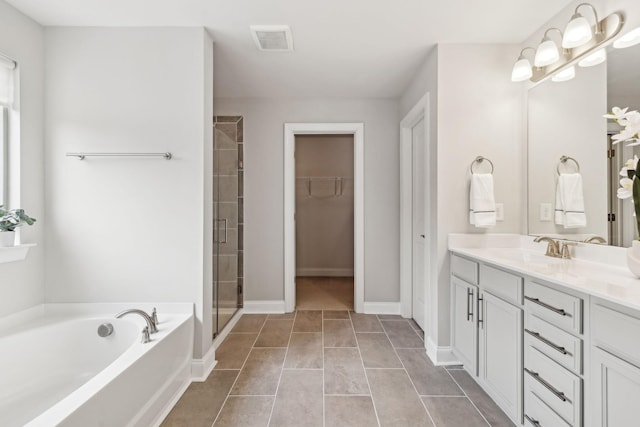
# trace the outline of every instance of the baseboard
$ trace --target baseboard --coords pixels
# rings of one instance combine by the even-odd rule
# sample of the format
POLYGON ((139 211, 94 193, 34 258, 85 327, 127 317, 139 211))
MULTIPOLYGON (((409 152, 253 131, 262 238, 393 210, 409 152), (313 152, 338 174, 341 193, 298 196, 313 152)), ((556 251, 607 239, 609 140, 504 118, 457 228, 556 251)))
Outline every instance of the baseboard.
POLYGON ((284 300, 271 300, 253 301, 249 301, 245 300, 243 306, 243 310, 245 314, 263 314, 272 313, 276 314, 285 313, 285 304, 284 300))
POLYGON ((364 302, 364 306, 363 306, 365 314, 394 314, 399 315, 401 311, 400 306, 400 302, 364 302))
POLYGON ((215 359, 215 353, 216 347, 212 345, 202 359, 193 359, 191 365, 191 380, 195 382, 201 382, 205 381, 217 363, 215 359))
POLYGON ((450 346, 442 346, 438 347, 432 340, 431 337, 426 337, 426 351, 428 356, 435 366, 439 366, 460 365, 461 363, 454 355, 450 346))
POLYGON ((300 268, 296 270, 296 276, 305 277, 354 277, 354 268, 300 268))

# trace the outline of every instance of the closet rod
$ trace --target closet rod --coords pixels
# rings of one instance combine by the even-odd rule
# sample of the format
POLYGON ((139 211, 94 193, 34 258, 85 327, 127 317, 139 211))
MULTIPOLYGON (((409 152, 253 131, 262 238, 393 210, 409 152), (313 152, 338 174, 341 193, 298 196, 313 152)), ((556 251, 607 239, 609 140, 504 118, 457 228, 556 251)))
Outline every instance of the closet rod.
POLYGON ((162 157, 169 161, 172 157, 172 155, 170 152, 160 153, 87 153, 79 152, 77 153, 66 153, 66 156, 71 157, 76 157, 80 160, 82 160, 86 157, 162 157))

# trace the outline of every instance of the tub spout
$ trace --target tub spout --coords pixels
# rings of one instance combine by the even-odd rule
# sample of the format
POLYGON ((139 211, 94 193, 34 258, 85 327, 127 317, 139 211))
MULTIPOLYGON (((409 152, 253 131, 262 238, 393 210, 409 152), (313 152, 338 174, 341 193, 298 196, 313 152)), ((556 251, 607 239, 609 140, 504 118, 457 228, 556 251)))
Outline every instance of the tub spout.
POLYGON ((157 332, 156 326, 153 320, 147 313, 142 310, 136 309, 129 309, 119 313, 114 317, 120 318, 126 315, 131 314, 137 314, 144 318, 144 319, 147 324, 148 331, 152 334, 157 332))

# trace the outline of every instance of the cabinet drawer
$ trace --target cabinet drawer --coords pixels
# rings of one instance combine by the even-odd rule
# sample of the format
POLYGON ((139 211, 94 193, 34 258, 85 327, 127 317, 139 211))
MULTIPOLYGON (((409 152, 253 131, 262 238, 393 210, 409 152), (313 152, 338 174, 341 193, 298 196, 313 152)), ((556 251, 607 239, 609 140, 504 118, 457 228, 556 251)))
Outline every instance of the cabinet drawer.
POLYGON ((525 346, 530 346, 538 350, 568 369, 578 374, 582 374, 582 340, 539 318, 536 314, 528 313, 525 318, 525 346))
POLYGON ((525 346, 525 393, 533 393, 572 426, 581 426, 582 392, 581 378, 573 374, 533 347, 525 346))
POLYGON ((525 426, 530 427, 572 427, 567 423, 552 410, 532 391, 527 391, 525 394, 525 426))
POLYGON ((578 333, 582 333, 582 300, 578 297, 564 293, 532 281, 528 281, 525 285, 525 307, 528 312, 536 313, 541 318, 551 323, 564 329, 578 333))
POLYGON ((522 304, 522 297, 523 279, 516 275, 485 265, 480 265, 480 275, 479 279, 481 287, 495 295, 515 304, 520 305, 522 304))
POLYGON ((455 276, 472 284, 477 285, 478 283, 478 263, 452 254, 451 257, 451 273, 455 276))
POLYGON ((616 354, 625 360, 640 366, 640 336, 640 319, 617 311, 599 304, 595 303, 591 305, 592 309, 590 326, 591 330, 592 344, 607 349, 616 354))

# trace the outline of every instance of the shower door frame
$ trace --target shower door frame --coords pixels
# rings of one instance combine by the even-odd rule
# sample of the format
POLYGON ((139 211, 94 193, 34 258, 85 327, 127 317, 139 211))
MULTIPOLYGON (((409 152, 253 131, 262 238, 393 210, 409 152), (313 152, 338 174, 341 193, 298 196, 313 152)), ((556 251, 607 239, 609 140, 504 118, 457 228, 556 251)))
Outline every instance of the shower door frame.
POLYGON ((360 313, 364 312, 364 123, 284 123, 284 305, 285 312, 291 312, 295 310, 296 297, 295 293, 296 263, 295 238, 295 139, 296 135, 316 135, 349 134, 353 135, 354 141, 354 311, 360 313))

